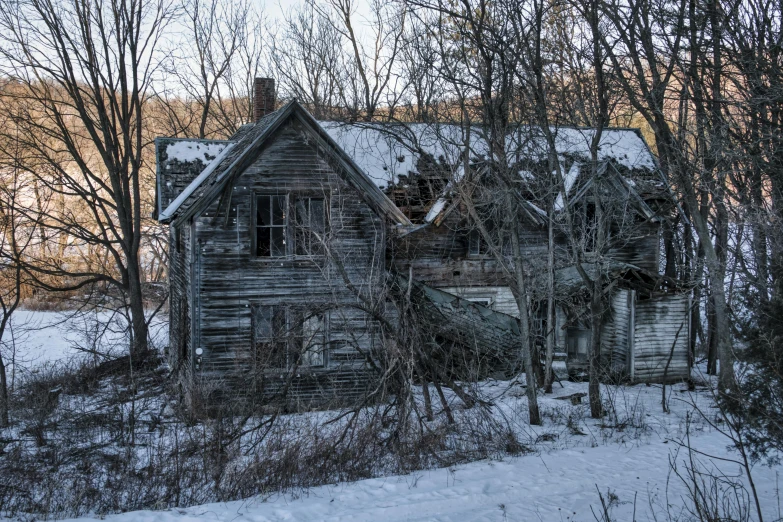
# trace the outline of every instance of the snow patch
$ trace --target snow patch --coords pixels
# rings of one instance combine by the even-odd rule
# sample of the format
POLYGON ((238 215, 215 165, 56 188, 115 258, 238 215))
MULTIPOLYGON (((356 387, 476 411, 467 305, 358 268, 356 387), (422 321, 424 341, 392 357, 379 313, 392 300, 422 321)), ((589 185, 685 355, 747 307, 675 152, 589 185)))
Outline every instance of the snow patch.
POLYGON ((229 143, 207 166, 160 215, 157 220, 162 221, 170 218, 182 204, 220 164, 230 150, 234 147, 234 143, 229 143))
POLYGON ((206 143, 194 140, 181 140, 169 144, 166 148, 166 154, 169 161, 176 161, 184 163, 199 161, 206 165, 224 151, 228 145, 227 143, 206 143))
POLYGON ((448 201, 444 198, 439 198, 431 208, 425 218, 426 223, 430 223, 434 221, 444 208, 448 201))
MULTIPOLYGON (((564 203, 564 194, 569 195, 578 178, 580 170, 578 164, 574 163, 564 177, 563 182, 563 191, 559 192, 554 205, 555 210, 562 210, 564 203)), ((556 176, 556 173, 552 174, 556 176)))

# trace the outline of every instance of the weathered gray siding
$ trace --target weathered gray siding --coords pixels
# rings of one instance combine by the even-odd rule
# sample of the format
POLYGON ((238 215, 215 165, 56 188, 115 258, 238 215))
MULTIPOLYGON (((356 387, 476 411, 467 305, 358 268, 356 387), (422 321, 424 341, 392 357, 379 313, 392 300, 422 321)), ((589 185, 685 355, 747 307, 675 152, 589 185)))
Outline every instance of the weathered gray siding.
POLYGON ((287 386, 294 400, 310 402, 326 395, 325 390, 356 382, 355 376, 365 368, 364 355, 372 349, 379 325, 355 309, 359 299, 348 290, 343 278, 343 272, 360 291, 372 296, 372 287, 382 280, 385 234, 383 221, 364 201, 327 163, 315 146, 309 143, 298 124, 292 122, 283 127, 253 164, 230 185, 230 205, 219 209, 217 200, 195 221, 195 242, 197 250, 191 284, 197 289, 193 305, 198 307, 197 332, 193 348, 203 349, 198 369, 202 379, 210 376, 215 381, 242 382, 242 376, 253 369, 251 311, 253 306, 309 307, 330 310, 330 338, 336 348, 329 356, 329 368, 301 368, 288 384, 285 372, 263 372, 255 378, 256 392, 271 396, 283 386, 287 386), (252 215, 254 194, 289 193, 322 194, 329 202, 331 249, 333 257, 343 265, 344 272, 324 256, 288 256, 284 258, 260 258, 252 252, 252 215))
MULTIPOLYGON (((463 213, 458 209, 454 209, 439 226, 431 224, 394 241, 388 253, 390 266, 402 274, 407 274, 410 267, 415 279, 433 287, 507 286, 509 281, 492 255, 486 254, 475 256, 469 254, 468 231, 463 213)), ((519 232, 521 250, 530 273, 535 273, 545 269, 547 248, 547 236, 546 229, 524 222, 524 228, 519 232)))
POLYGON ((188 228, 178 230, 171 228, 169 238, 169 265, 168 269, 169 289, 169 337, 168 358, 170 366, 173 370, 179 372, 187 370, 190 338, 191 318, 189 276, 190 236, 188 228))
POLYGON ((659 270, 660 256, 660 241, 658 229, 658 225, 646 223, 638 225, 638 230, 635 230, 635 237, 626 240, 610 249, 607 256, 613 260, 630 264, 650 271, 656 274, 659 270))
POLYGON ((602 353, 612 373, 616 375, 627 375, 629 368, 628 350, 629 346, 628 341, 631 327, 630 323, 634 298, 634 292, 626 289, 618 289, 612 293, 609 315, 611 319, 604 324, 604 332, 602 336, 602 353))
POLYGON ((637 299, 635 310, 635 324, 633 344, 633 380, 637 382, 667 382, 683 380, 689 377, 688 343, 689 335, 689 296, 685 293, 664 295, 651 299, 641 300, 637 299))

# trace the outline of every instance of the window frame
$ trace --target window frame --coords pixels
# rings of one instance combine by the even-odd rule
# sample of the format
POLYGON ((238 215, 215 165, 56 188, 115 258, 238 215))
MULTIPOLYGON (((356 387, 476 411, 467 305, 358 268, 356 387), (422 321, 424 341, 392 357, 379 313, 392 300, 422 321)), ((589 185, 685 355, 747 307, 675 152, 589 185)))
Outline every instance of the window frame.
MULTIPOLYGON (((251 236, 251 256, 258 259, 273 260, 313 257, 323 257, 326 253, 321 249, 312 253, 299 253, 299 240, 296 228, 298 226, 297 219, 297 202, 304 199, 308 200, 308 212, 310 212, 311 200, 321 200, 323 204, 323 233, 328 236, 331 222, 330 201, 330 194, 311 190, 307 191, 267 192, 261 191, 252 193, 251 236), (283 197, 285 207, 282 225, 258 225, 258 214, 259 199, 263 197, 283 197), (258 228, 278 228, 283 230, 283 246, 284 253, 280 255, 258 255, 258 228)), ((270 254, 272 244, 270 235, 270 254)))
MULTIPOLYGON (((291 253, 289 244, 290 230, 290 196, 288 192, 283 193, 277 192, 254 192, 252 202, 252 210, 251 219, 252 223, 251 232, 251 252, 254 257, 260 259, 278 259, 290 257, 291 253), (284 212, 282 225, 259 225, 258 221, 259 201, 263 197, 284 197, 284 212), (270 255, 259 255, 258 250, 258 228, 266 228, 270 229, 269 245, 270 255), (282 229, 283 233, 283 253, 280 255, 272 255, 272 240, 271 229, 282 229)), ((273 207, 270 199, 270 213, 273 212, 273 207)), ((270 214, 270 222, 273 221, 270 214)))
POLYGON ((328 364, 328 355, 330 339, 329 314, 324 311, 313 311, 302 307, 288 306, 289 316, 289 358, 288 365, 289 369, 294 367, 299 368, 325 368, 328 364), (306 324, 314 319, 320 323, 320 332, 317 331, 307 340, 306 324), (308 358, 308 354, 313 355, 318 354, 321 360, 314 364, 308 358), (320 337, 320 343, 310 342, 317 337, 320 337), (319 351, 312 350, 316 346, 321 346, 319 351))
POLYGON ((251 346, 253 361, 257 369, 271 369, 278 370, 288 367, 288 353, 287 340, 288 336, 287 315, 287 306, 281 305, 252 304, 251 309, 251 346), (270 330, 269 335, 259 336, 260 320, 260 315, 265 308, 269 315, 268 321, 270 330), (261 353, 260 348, 263 344, 267 349, 266 353, 261 353))
POLYGON ((325 311, 312 310, 301 306, 286 304, 272 304, 252 303, 251 308, 251 348, 255 370, 284 371, 295 369, 305 369, 326 368, 329 363, 330 333, 329 314, 325 311), (305 341, 305 324, 315 317, 320 323, 320 331, 305 341), (270 330, 269 335, 260 335, 262 313, 268 314, 267 322, 270 330), (311 346, 319 346, 320 361, 314 364, 310 363, 313 359, 306 355, 315 353, 311 346), (316 336, 320 337, 320 343, 311 343, 316 336))

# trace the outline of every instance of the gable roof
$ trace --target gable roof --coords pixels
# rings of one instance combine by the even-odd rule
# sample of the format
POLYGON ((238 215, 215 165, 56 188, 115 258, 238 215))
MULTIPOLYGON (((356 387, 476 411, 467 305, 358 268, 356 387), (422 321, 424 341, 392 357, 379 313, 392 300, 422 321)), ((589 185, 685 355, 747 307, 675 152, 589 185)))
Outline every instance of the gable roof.
POLYGON ((264 146, 280 127, 285 122, 291 117, 297 118, 311 134, 317 143, 323 147, 346 175, 346 180, 356 188, 377 211, 401 225, 410 225, 408 219, 353 160, 297 101, 293 100, 280 109, 265 116, 252 126, 243 126, 232 141, 203 170, 158 216, 158 220, 163 223, 179 224, 200 212, 215 199, 229 180, 243 172, 255 159, 264 146))

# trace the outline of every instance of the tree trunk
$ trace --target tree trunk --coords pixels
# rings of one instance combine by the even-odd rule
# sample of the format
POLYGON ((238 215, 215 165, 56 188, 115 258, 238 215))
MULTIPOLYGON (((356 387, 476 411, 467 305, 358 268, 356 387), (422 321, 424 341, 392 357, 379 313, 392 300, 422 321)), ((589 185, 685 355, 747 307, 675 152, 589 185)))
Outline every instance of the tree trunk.
POLYGON ((592 418, 601 418, 603 414, 600 392, 601 360, 601 327, 603 311, 602 308, 602 286, 600 273, 597 273, 594 279, 593 284, 590 307, 591 311, 591 344, 589 362, 589 379, 588 390, 591 415, 592 418))
POLYGON ((144 305, 142 288, 138 266, 138 261, 132 258, 128 260, 128 292, 131 317, 132 339, 132 343, 130 347, 130 353, 133 361, 140 363, 148 354, 148 327, 144 312, 144 305))
POLYGON ((555 314, 554 291, 554 240, 552 206, 550 204, 548 224, 547 294, 546 333, 546 358, 544 388, 544 392, 548 394, 552 394, 552 386, 554 378, 553 366, 553 361, 555 345, 555 314))
POLYGON ((513 211, 517 209, 513 204, 513 196, 509 193, 507 197, 507 210, 512 223, 511 236, 514 264, 516 292, 514 292, 519 313, 520 337, 522 353, 526 375, 526 392, 528 401, 530 424, 535 425, 541 425, 540 414, 537 401, 537 382, 534 370, 530 338, 528 297, 523 266, 518 232, 519 228, 518 214, 513 211))
POLYGON ((4 428, 9 426, 9 399, 7 381, 6 368, 1 354, 0 356, 0 428, 4 428))
POLYGON ((707 304, 707 337, 708 341, 707 346, 707 375, 717 375, 717 361, 718 357, 717 352, 717 341, 714 306, 712 297, 708 295, 707 304))

